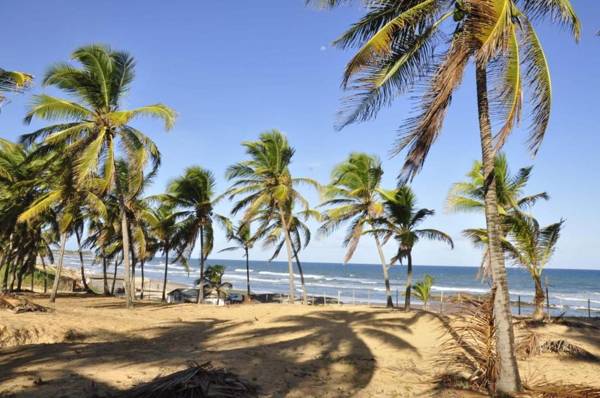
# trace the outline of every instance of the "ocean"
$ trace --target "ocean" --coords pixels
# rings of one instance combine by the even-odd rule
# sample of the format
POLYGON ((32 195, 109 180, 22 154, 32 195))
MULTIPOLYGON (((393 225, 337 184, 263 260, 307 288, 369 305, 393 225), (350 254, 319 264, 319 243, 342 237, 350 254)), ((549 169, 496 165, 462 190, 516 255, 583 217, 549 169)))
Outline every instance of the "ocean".
MULTIPOLYGON (((307 262, 302 264, 308 295, 339 297, 344 303, 385 303, 385 292, 381 266, 373 264, 355 264, 315 263, 307 262)), ((559 269, 544 269, 543 282, 548 288, 553 315, 587 316, 588 299, 594 316, 600 316, 600 270, 559 269)), ((459 292, 481 294, 489 291, 489 284, 477 279, 478 267, 415 265, 414 270, 414 281, 421 280, 427 273, 434 278, 433 293, 455 294, 459 292)), ((250 284, 253 293, 288 293, 288 281, 287 262, 250 261, 250 284)), ((520 295, 522 302, 532 302, 534 293, 533 282, 525 268, 507 268, 511 300, 516 301, 520 295)), ((246 272, 244 260, 209 260, 206 265, 215 264, 224 265, 226 270, 223 280, 232 283, 235 289, 246 290, 246 272)), ((168 277, 170 281, 191 286, 199 275, 198 259, 192 259, 189 272, 180 264, 170 264, 168 277)), ((389 269, 394 301, 399 297, 400 304, 402 300, 406 274, 406 266, 396 265, 389 269)), ((162 280, 164 269, 164 259, 156 258, 145 266, 146 279, 162 280)), ((94 259, 89 255, 85 255, 86 270, 95 274, 101 274, 101 263, 92 264, 94 259)), ((77 255, 70 253, 65 257, 65 266, 72 268, 80 267, 77 255)), ((295 267, 296 290, 301 293, 300 278, 295 267)), ((525 306, 521 309, 523 314, 530 312, 530 308, 525 306)), ((112 263, 109 269, 112 276, 112 263)))

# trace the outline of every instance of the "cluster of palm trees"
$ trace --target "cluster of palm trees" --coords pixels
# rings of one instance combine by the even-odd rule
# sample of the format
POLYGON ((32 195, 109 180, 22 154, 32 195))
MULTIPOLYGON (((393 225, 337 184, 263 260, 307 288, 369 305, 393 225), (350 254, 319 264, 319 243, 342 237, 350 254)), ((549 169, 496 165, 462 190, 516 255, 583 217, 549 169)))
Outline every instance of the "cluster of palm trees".
MULTIPOLYGON (((365 14, 333 43, 342 48, 358 48, 344 70, 342 87, 351 92, 341 113, 340 128, 352 123, 374 118, 382 107, 390 105, 396 97, 411 92, 419 97, 416 115, 407 119, 400 129, 400 135, 393 149, 394 154, 407 151, 399 182, 409 182, 422 168, 431 147, 439 136, 455 90, 460 84, 468 65, 473 62, 475 69, 479 131, 482 152, 483 196, 487 241, 487 258, 494 288, 494 321, 499 373, 496 388, 499 393, 513 394, 522 388, 516 357, 504 252, 502 246, 504 236, 503 219, 500 215, 496 189, 494 164, 497 156, 522 114, 524 94, 528 94, 531 115, 529 147, 534 155, 539 149, 548 126, 552 105, 551 79, 546 54, 533 24, 545 19, 566 26, 575 39, 579 39, 581 29, 579 20, 569 0, 497 0, 493 1, 467 0, 454 1, 440 0, 365 0, 356 2, 365 8, 365 14), (497 132, 492 132, 493 121, 500 126, 497 132)), ((324 7, 334 7, 354 2, 350 0, 306 0, 324 7)))

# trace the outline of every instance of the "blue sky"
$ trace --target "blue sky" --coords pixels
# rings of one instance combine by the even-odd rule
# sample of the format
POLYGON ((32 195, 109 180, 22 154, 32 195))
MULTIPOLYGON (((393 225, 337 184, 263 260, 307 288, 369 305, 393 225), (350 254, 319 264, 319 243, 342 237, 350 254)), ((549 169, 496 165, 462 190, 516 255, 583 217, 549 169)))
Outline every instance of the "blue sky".
MULTIPOLYGON (((332 167, 352 151, 360 150, 381 156, 386 173, 383 183, 391 188, 403 160, 399 157, 390 159, 388 155, 397 128, 412 111, 411 101, 397 100, 392 107, 381 112, 377 120, 348 127, 339 133, 333 127, 342 94, 339 88, 341 72, 351 53, 332 48, 329 44, 362 13, 354 6, 328 12, 304 7, 304 0, 221 1, 217 2, 137 0, 92 2, 59 0, 49 2, 21 0, 17 13, 3 19, 0 31, 7 39, 2 50, 2 68, 28 71, 40 79, 50 63, 67 60, 72 50, 81 45, 98 42, 131 52, 137 60, 137 78, 124 104, 125 108, 164 101, 180 114, 174 131, 163 133, 159 124, 148 120, 137 125, 155 140, 162 152, 163 165, 151 191, 158 192, 187 166, 197 163, 214 171, 220 192, 228 187, 223 176, 226 166, 244 157, 240 141, 255 139, 260 132, 275 127, 285 132, 297 150, 291 172, 326 182, 332 167)), ((600 269, 598 226, 600 222, 599 187, 600 164, 598 160, 600 108, 600 38, 593 34, 600 29, 600 2, 586 0, 572 0, 583 22, 583 38, 577 46, 564 31, 546 23, 538 27, 553 73, 554 101, 550 127, 540 153, 534 160, 525 149, 525 129, 517 129, 505 148, 513 170, 535 163, 529 192, 548 191, 553 199, 535 207, 535 213, 544 225, 565 218, 566 225, 551 266, 600 269)), ((479 265, 480 253, 459 235, 462 229, 484 224, 482 215, 445 213, 444 202, 451 183, 460 180, 480 154, 477 126, 473 70, 469 69, 452 105, 441 136, 413 185, 421 206, 435 209, 438 213, 425 225, 445 230, 456 239, 454 252, 436 243, 420 243, 414 254, 416 264, 457 265, 479 265)), ((37 126, 24 126, 21 121, 31 94, 46 91, 37 85, 23 96, 13 96, 0 115, 0 136, 13 139, 37 126)), ((340 233, 315 239, 303 256, 306 261, 339 262, 343 256, 340 233)), ((377 263, 376 251, 368 236, 354 255, 354 262, 377 263)), ((216 250, 226 246, 222 233, 217 234, 216 250)), ((216 211, 227 214, 229 203, 222 203, 216 211)), ((213 258, 234 258, 235 253, 215 254, 213 258)), ((253 257, 265 260, 267 253, 256 250, 253 257)), ((316 206, 318 198, 314 193, 306 192, 316 206)))

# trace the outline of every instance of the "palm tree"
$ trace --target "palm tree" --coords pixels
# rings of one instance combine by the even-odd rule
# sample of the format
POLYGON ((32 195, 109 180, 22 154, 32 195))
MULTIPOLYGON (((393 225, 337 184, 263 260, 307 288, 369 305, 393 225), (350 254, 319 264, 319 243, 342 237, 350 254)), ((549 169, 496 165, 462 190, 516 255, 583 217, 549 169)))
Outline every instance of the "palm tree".
MULTIPOLYGON (((390 104, 395 97, 423 87, 418 113, 403 125, 393 153, 408 150, 400 178, 402 182, 411 180, 422 167, 431 147, 439 135, 455 89, 460 85, 465 70, 471 59, 475 64, 478 108, 483 170, 486 182, 485 211, 489 240, 491 267, 495 290, 494 317, 500 374, 496 388, 503 393, 512 393, 522 389, 517 364, 504 259, 500 245, 501 235, 495 192, 494 159, 520 117, 524 87, 529 86, 532 115, 530 148, 534 154, 538 150, 548 126, 552 101, 551 80, 546 56, 531 22, 547 17, 568 27, 577 40, 580 34, 580 23, 569 0, 545 1, 536 0, 460 1, 431 0, 397 1, 365 0, 366 14, 334 43, 343 48, 358 46, 358 51, 346 66, 342 86, 356 93, 349 96, 339 126, 375 117, 379 109, 390 104), (491 114, 499 116, 501 126, 496 135, 492 134, 491 114), (491 92, 488 86, 488 73, 494 77, 495 86, 491 92), (447 27, 450 40, 441 40, 447 27)), ((307 0, 332 7, 351 0, 307 0)))
POLYGON ((251 302, 250 274, 249 259, 249 252, 253 247, 257 237, 252 234, 250 222, 240 221, 237 226, 228 228, 227 234, 226 236, 228 241, 232 242, 236 245, 219 250, 222 252, 238 250, 242 250, 244 253, 244 257, 246 261, 247 291, 245 299, 246 302, 251 302))
POLYGON ((377 222, 378 226, 374 233, 384 235, 384 243, 392 238, 398 242, 398 248, 396 254, 389 263, 393 264, 397 261, 407 260, 407 274, 404 311, 408 311, 410 307, 410 299, 412 290, 413 266, 412 251, 415 245, 422 239, 436 240, 447 244, 453 249, 454 245, 450 236, 443 232, 435 229, 416 229, 427 217, 434 215, 434 210, 424 208, 416 209, 416 198, 409 186, 403 186, 396 190, 389 192, 383 191, 382 196, 385 200, 385 213, 377 222))
POLYGON ((282 226, 287 251, 289 279, 289 303, 295 303, 295 290, 292 260, 293 252, 288 219, 286 209, 297 203, 304 209, 309 209, 308 201, 294 188, 299 184, 305 183, 318 188, 320 186, 314 180, 306 178, 293 178, 289 170, 289 166, 295 150, 289 144, 286 137, 279 130, 272 130, 261 134, 258 141, 243 142, 250 159, 238 163, 229 167, 226 175, 229 180, 235 180, 232 186, 226 193, 230 199, 244 195, 234 206, 232 210, 233 214, 245 209, 244 221, 252 220, 260 211, 266 212, 269 219, 278 219, 282 226))
MULTIPOLYGON (((525 211, 531 207, 540 200, 549 200, 549 195, 545 192, 528 195, 523 192, 529 180, 533 166, 522 168, 515 174, 511 174, 505 154, 500 153, 495 160, 495 183, 497 199, 498 213, 501 220, 501 234, 504 239, 508 232, 506 225, 506 217, 511 214, 525 211)), ((447 208, 453 212, 461 211, 466 212, 483 212, 485 208, 485 180, 481 162, 476 161, 467 176, 468 180, 453 184, 447 199, 447 208)), ((487 239, 481 235, 487 235, 486 229, 466 229, 464 234, 475 239, 478 244, 482 243, 485 248, 481 270, 482 276, 490 276, 490 265, 489 252, 487 248, 487 239)))
POLYGON ((92 45, 78 48, 71 57, 82 66, 78 67, 67 63, 60 63, 50 68, 45 75, 43 82, 44 86, 54 86, 72 96, 73 100, 59 98, 44 94, 34 96, 31 107, 25 119, 28 123, 34 118, 52 121, 62 119, 64 123, 54 124, 23 136, 22 141, 26 143, 40 141, 40 153, 49 152, 64 148, 62 153, 73 159, 76 182, 81 185, 94 173, 103 175, 103 190, 107 192, 117 191, 122 225, 123 255, 125 267, 125 287, 127 307, 132 307, 133 303, 130 275, 130 254, 129 229, 125 204, 127 200, 115 174, 119 154, 116 148, 123 147, 123 154, 131 168, 131 181, 133 185, 141 185, 144 168, 149 160, 156 169, 160 162, 160 153, 151 139, 129 124, 143 115, 162 119, 167 130, 174 125, 175 111, 162 104, 149 105, 129 110, 120 110, 120 105, 134 78, 134 60, 128 53, 111 50, 108 46, 92 45))
POLYGON ((552 224, 545 227, 541 227, 535 218, 520 213, 516 213, 509 216, 508 224, 510 229, 509 236, 508 251, 514 262, 525 267, 529 272, 534 281, 535 291, 535 310, 532 316, 534 320, 542 320, 544 316, 544 303, 545 297, 544 290, 542 286, 542 273, 544 268, 548 263, 555 250, 564 221, 552 224))
POLYGON ((93 186, 95 180, 89 179, 84 182, 85 186, 76 184, 71 163, 72 159, 68 157, 52 163, 53 173, 59 177, 53 179, 47 192, 41 196, 19 216, 18 222, 27 222, 46 215, 51 210, 57 217, 60 235, 60 247, 59 260, 50 297, 50 302, 55 302, 63 266, 66 241, 69 235, 75 232, 79 250, 81 265, 81 274, 84 286, 89 291, 85 280, 83 260, 81 252, 81 234, 83 230, 83 214, 87 212, 96 214, 101 217, 106 216, 106 208, 103 202, 96 194, 98 189, 93 186))
MULTIPOLYGON (((179 231, 180 236, 177 240, 181 243, 177 249, 178 255, 177 259, 185 263, 191 254, 199 238, 200 242, 200 283, 204 282, 205 261, 213 248, 213 219, 223 223, 225 219, 224 217, 213 213, 213 206, 219 198, 215 198, 215 177, 210 171, 197 166, 186 168, 184 175, 170 182, 166 194, 160 196, 162 200, 177 208, 176 215, 182 225, 179 231)), ((203 290, 201 286, 197 300, 200 304, 203 294, 203 290)))
POLYGON ((423 280, 418 282, 412 287, 413 291, 413 295, 424 303, 424 309, 427 310, 428 308, 428 304, 430 300, 431 296, 431 290, 435 279, 428 274, 424 276, 423 280))
MULTIPOLYGON (((350 223, 343 243, 348 249, 344 258, 344 264, 348 263, 352 257, 366 228, 374 229, 377 221, 382 216, 384 208, 382 203, 379 199, 381 190, 380 184, 383 173, 380 160, 375 157, 364 153, 352 153, 346 160, 335 167, 332 173, 330 184, 326 187, 324 195, 327 200, 319 207, 330 207, 324 213, 324 222, 320 228, 320 232, 327 234, 331 233, 344 223, 350 223)), ((386 307, 393 307, 393 303, 389 279, 388 268, 382 248, 382 243, 378 234, 372 234, 375 242, 382 267, 386 292, 386 307)))
POLYGON ((33 78, 33 76, 29 74, 23 72, 13 71, 8 71, 0 68, 0 106, 5 100, 4 93, 9 92, 21 92, 25 88, 30 85, 33 78))
POLYGON ((171 249, 175 247, 177 243, 174 239, 177 234, 177 227, 178 229, 176 214, 171 206, 162 204, 157 208, 151 208, 144 212, 144 220, 147 222, 158 242, 157 243, 158 248, 162 251, 165 256, 165 261, 164 276, 162 294, 162 301, 166 302, 166 289, 168 272, 169 256, 171 249))

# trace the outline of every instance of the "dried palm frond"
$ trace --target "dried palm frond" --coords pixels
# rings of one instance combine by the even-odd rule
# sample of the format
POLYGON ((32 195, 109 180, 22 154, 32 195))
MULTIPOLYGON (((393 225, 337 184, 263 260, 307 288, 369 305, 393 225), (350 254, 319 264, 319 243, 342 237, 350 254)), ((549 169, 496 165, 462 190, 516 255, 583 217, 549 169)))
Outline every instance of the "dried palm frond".
POLYGON ((552 340, 544 342, 540 347, 541 352, 550 352, 560 354, 565 354, 569 356, 574 358, 579 359, 590 361, 598 361, 598 358, 593 354, 578 345, 572 344, 562 339, 557 340, 552 340))
POLYGON ((541 354, 541 345, 540 338, 538 334, 532 331, 527 331, 524 335, 520 337, 517 343, 516 350, 519 357, 523 359, 536 355, 541 354))
POLYGON ((23 297, 12 295, 4 294, 6 295, 0 295, 0 308, 6 309, 12 311, 13 313, 32 312, 46 312, 49 310, 47 308, 37 304, 23 297))
POLYGON ((544 382, 536 383, 532 386, 528 385, 524 387, 524 392, 516 396, 518 397, 529 398, 600 398, 600 389, 582 385, 567 385, 544 382))
POLYGON ((257 397, 257 387, 235 375, 223 369, 215 368, 208 362, 200 364, 191 360, 188 364, 188 368, 168 375, 158 377, 152 381, 135 387, 124 396, 131 398, 232 398, 257 397))
POLYGON ((481 300, 468 300, 468 306, 464 315, 456 319, 450 327, 450 338, 442 344, 442 354, 437 362, 447 372, 438 379, 438 384, 443 385, 449 382, 461 380, 459 384, 453 387, 464 388, 465 381, 472 390, 483 392, 493 392, 499 371, 496 361, 495 332, 493 312, 493 294, 481 300), (450 377, 453 375, 465 375, 464 378, 450 377))

